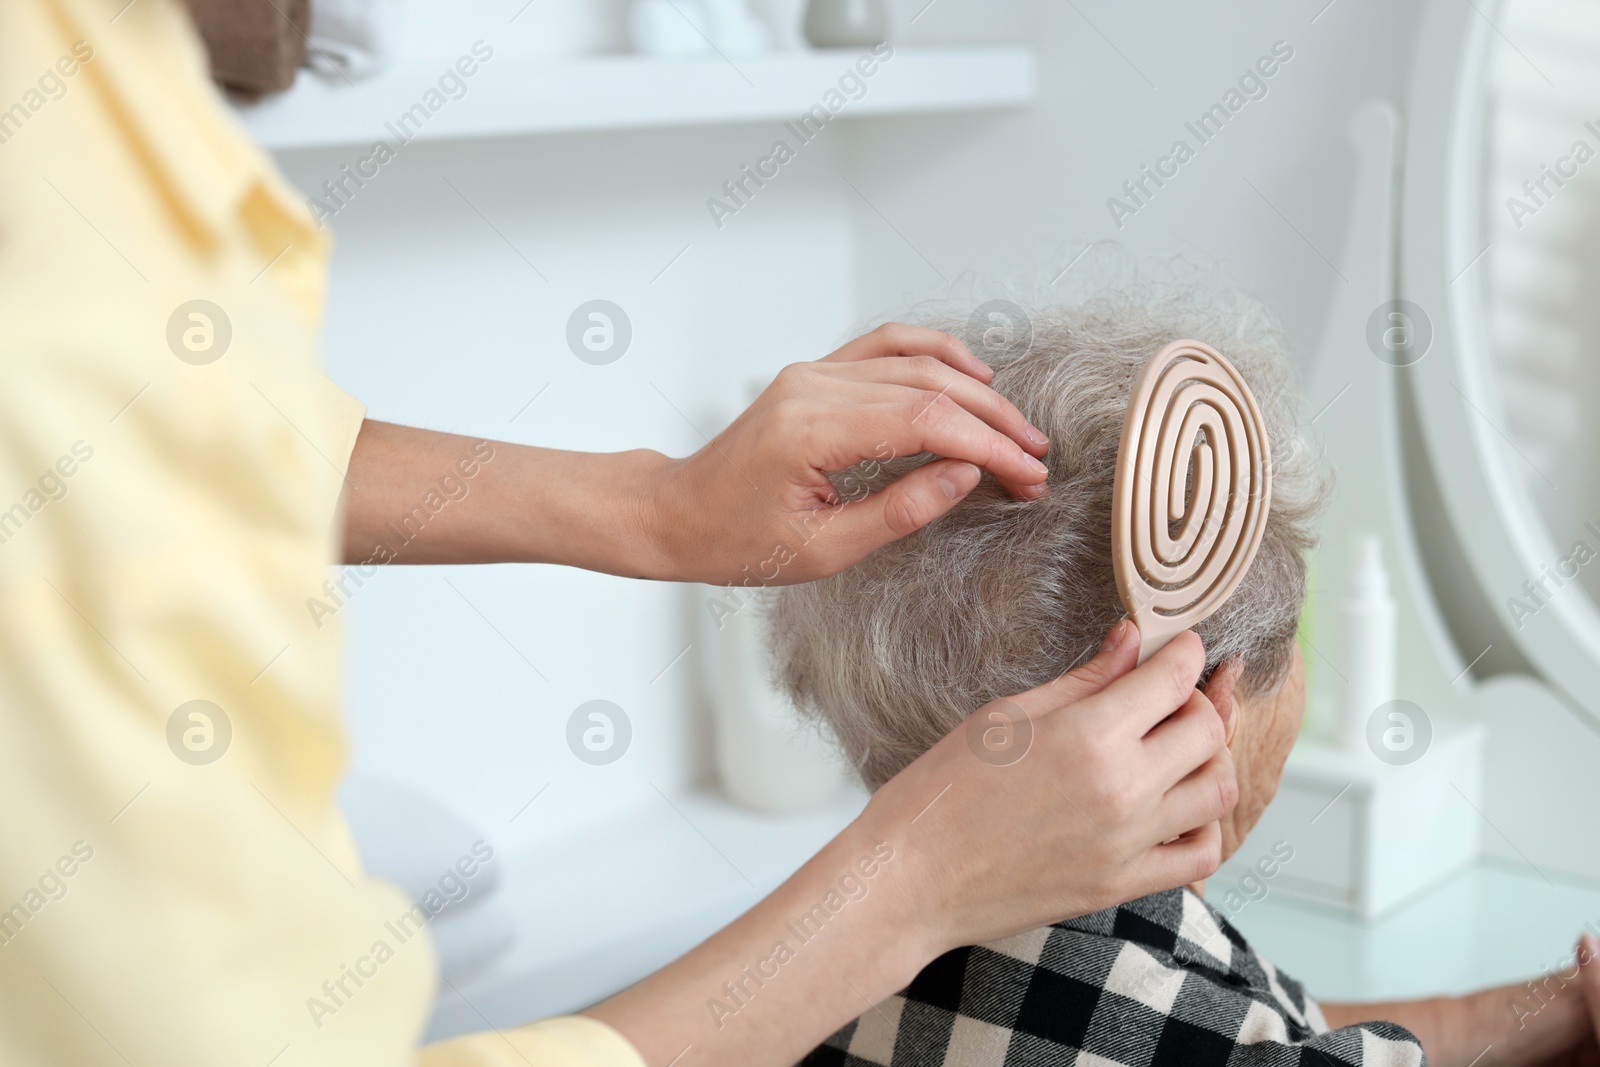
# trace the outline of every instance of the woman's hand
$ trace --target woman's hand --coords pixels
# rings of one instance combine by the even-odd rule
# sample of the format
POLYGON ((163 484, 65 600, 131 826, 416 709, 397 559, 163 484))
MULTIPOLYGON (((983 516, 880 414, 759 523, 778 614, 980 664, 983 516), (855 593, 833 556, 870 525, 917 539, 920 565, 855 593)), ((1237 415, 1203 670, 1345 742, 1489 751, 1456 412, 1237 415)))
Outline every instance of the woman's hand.
POLYGON ((889 324, 855 340, 819 362, 788 366, 738 419, 698 453, 677 461, 647 449, 597 455, 474 439, 367 420, 350 457, 344 492, 344 561, 348 564, 546 562, 635 577, 757 586, 792 583, 831 575, 944 513, 976 485, 982 468, 1022 499, 1044 493, 1046 440, 1010 403, 986 385, 993 373, 952 336, 931 329, 889 324), (874 495, 842 502, 826 475, 865 462, 926 452, 945 457, 922 466, 874 495))
POLYGON ((1575 1012, 1577 1033, 1569 1046, 1552 1057, 1535 1061, 1539 1067, 1600 1067, 1600 943, 1592 934, 1584 932, 1576 945, 1574 959, 1578 972, 1575 979, 1564 969, 1546 978, 1544 984, 1547 990, 1554 988, 1556 996, 1577 994, 1578 1006, 1575 1012))
POLYGON ((628 1037, 652 1067, 673 1063, 765 1067, 793 1064, 832 1032, 905 986, 930 960, 951 947, 998 938, 1203 878, 1220 863, 1217 821, 1237 798, 1223 721, 1194 686, 1205 659, 1198 637, 1185 633, 1137 669, 1138 631, 1126 620, 1115 627, 1096 659, 1054 682, 984 708, 877 792, 863 814, 773 893, 688 955, 588 1012, 628 1037), (989 744, 1027 734, 1027 745, 989 744), (984 736, 995 729, 1013 731, 1003 740, 984 736))
POLYGON ((1586 1038, 1581 1043, 1589 1064, 1600 1064, 1600 940, 1590 933, 1585 932, 1580 938, 1575 950, 1580 969, 1578 981, 1584 998, 1588 1023, 1586 1038))
POLYGON ((1045 492, 1047 440, 1012 404, 987 386, 994 373, 953 336, 927 328, 890 323, 854 340, 820 361, 787 366, 739 418, 698 453, 659 470, 646 523, 664 549, 658 577, 722 584, 789 584, 831 575, 940 516, 975 487, 984 469, 1016 496, 1030 500, 1045 492), (865 461, 883 461, 926 451, 942 456, 859 501, 842 502, 826 475, 865 461))
POLYGON ((1132 622, 1121 621, 1091 662, 1039 688, 988 705, 876 793, 864 818, 907 856, 904 887, 913 895, 907 911, 922 918, 936 951, 993 939, 1209 877, 1221 862, 1219 823, 1239 797, 1223 719, 1195 684, 1206 662, 1200 640, 1190 631, 1173 640, 1136 671, 1140 635, 1132 622), (1032 735, 1025 755, 1017 744, 996 757, 983 741, 995 729, 1032 735))

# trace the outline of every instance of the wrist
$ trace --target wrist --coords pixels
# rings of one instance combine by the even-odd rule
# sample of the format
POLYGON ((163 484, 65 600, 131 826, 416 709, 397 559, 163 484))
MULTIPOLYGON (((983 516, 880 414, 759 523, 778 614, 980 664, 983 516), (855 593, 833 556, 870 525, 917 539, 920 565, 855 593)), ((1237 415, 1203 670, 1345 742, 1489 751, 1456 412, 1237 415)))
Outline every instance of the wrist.
POLYGON ((903 860, 868 820, 857 819, 768 896, 680 960, 586 1012, 619 1030, 652 1065, 673 1062, 692 1044, 697 1064, 769 1067, 795 1063, 830 1034, 907 986, 934 955, 918 935, 920 924, 908 921, 898 879, 903 860))
POLYGON ((870 890, 876 899, 862 943, 863 953, 877 971, 881 993, 874 1002, 907 986, 927 964, 954 946, 948 939, 948 923, 943 920, 936 873, 924 870, 923 855, 912 847, 904 831, 908 824, 875 794, 865 809, 816 859, 827 862, 831 870, 843 873, 849 867, 859 876, 864 857, 878 859, 870 890))
POLYGON ((612 499, 613 529, 624 532, 618 547, 620 557, 614 573, 657 580, 680 580, 679 556, 672 537, 675 518, 672 512, 672 494, 667 484, 677 462, 654 450, 638 449, 608 456, 612 463, 606 478, 612 499))
POLYGON ((651 452, 647 462, 641 461, 642 478, 637 495, 638 507, 636 519, 641 544, 648 545, 650 570, 639 572, 647 577, 676 582, 709 582, 722 580, 710 576, 711 554, 717 547, 717 537, 726 537, 726 528, 711 534, 705 524, 705 517, 712 504, 695 485, 694 457, 674 458, 651 452))

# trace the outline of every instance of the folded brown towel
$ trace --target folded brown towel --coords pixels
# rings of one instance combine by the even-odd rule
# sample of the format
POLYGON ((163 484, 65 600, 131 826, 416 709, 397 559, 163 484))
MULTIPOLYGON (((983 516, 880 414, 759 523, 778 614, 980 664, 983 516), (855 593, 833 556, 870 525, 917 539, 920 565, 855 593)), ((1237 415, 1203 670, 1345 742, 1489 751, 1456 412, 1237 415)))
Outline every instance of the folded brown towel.
POLYGON ((185 0, 208 52, 213 80, 228 88, 255 95, 288 89, 305 58, 310 17, 310 0, 185 0))

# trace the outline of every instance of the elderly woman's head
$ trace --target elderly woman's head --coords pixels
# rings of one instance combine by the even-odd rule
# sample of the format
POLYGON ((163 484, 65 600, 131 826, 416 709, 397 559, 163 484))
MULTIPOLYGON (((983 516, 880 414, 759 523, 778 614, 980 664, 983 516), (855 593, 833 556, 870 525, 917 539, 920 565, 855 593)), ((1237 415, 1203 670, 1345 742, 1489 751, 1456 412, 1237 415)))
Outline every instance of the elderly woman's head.
MULTIPOLYGON (((1326 494, 1327 479, 1320 461, 1301 435, 1298 398, 1279 329, 1258 306, 1239 296, 1188 292, 1153 299, 1134 293, 1098 297, 1076 306, 1032 310, 1032 343, 1024 353, 995 353, 963 318, 922 320, 957 335, 996 368, 993 386, 1050 436, 1048 495, 1034 501, 1015 501, 988 477, 947 515, 833 578, 780 590, 771 603, 771 642, 780 679, 801 710, 825 721, 866 784, 874 789, 925 751, 982 704, 1043 684, 1091 657, 1123 611, 1113 577, 1111 535, 1112 488, 1120 435, 1133 380, 1143 364, 1170 341, 1194 337, 1221 351, 1249 383, 1264 416, 1271 448, 1272 499, 1260 552, 1231 598, 1198 628, 1211 666, 1236 661, 1217 681, 1236 687, 1239 727, 1232 746, 1239 766, 1242 802, 1224 844, 1233 848, 1271 798, 1303 707, 1301 668, 1294 638, 1304 597, 1307 553, 1313 544, 1312 521, 1326 494)), ((922 455, 850 473, 868 488, 882 484, 929 457, 922 455)))

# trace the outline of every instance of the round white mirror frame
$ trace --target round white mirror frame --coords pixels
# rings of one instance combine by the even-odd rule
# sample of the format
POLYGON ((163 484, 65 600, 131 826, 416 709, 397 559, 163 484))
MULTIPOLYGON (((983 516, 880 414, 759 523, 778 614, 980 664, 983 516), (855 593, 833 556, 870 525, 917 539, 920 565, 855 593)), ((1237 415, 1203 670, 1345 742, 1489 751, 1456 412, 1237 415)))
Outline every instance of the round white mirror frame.
POLYGON ((1400 372, 1414 375, 1413 392, 1431 467, 1461 550, 1485 599, 1497 613, 1497 627, 1544 680, 1600 724, 1600 612, 1576 580, 1535 598, 1524 587, 1553 571, 1573 547, 1552 537, 1500 428, 1506 425, 1496 396, 1489 353, 1492 340, 1481 285, 1486 248, 1482 183, 1488 53, 1500 4, 1429 0, 1423 11, 1407 109, 1399 296, 1418 304, 1433 321, 1433 345, 1421 361, 1400 372), (1512 598, 1535 610, 1513 612, 1512 598))

